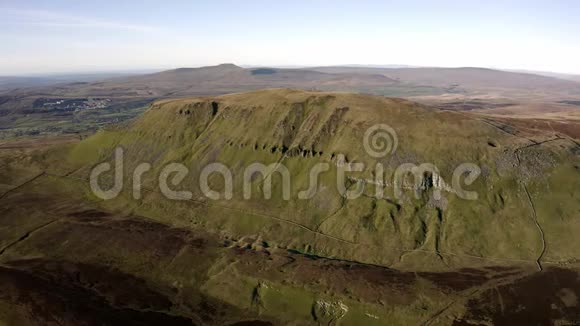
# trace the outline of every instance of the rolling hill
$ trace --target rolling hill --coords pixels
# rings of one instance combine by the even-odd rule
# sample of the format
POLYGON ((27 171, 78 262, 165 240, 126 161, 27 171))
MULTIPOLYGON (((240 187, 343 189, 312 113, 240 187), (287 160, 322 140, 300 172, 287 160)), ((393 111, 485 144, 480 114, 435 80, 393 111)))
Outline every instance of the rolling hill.
MULTIPOLYGON (((383 162, 386 176, 393 176, 400 163, 433 164, 444 181, 450 185, 453 172, 461 163, 475 163, 487 173, 473 185, 484 197, 474 202, 461 200, 451 189, 445 202, 432 202, 429 196, 417 201, 409 199, 407 209, 390 194, 386 202, 365 198, 344 203, 337 192, 330 190, 308 201, 295 200, 281 201, 280 187, 274 187, 275 199, 269 202, 245 200, 228 201, 228 205, 241 209, 250 208, 276 216, 288 216, 290 222, 305 226, 302 230, 294 228, 285 238, 278 228, 279 222, 261 221, 252 229, 250 220, 257 220, 249 213, 247 223, 238 218, 249 233, 260 232, 264 238, 293 239, 288 244, 300 250, 304 245, 316 254, 362 260, 369 263, 392 265, 399 259, 398 255, 373 254, 373 248, 383 248, 388 244, 405 249, 452 251, 456 253, 532 260, 538 248, 530 244, 538 243, 536 226, 530 223, 529 215, 521 213, 531 209, 523 196, 523 182, 530 182, 528 186, 539 202, 548 202, 541 190, 551 182, 549 178, 560 178, 566 174, 577 175, 574 152, 578 150, 575 141, 560 133, 542 132, 510 131, 476 116, 434 110, 411 102, 377 97, 349 94, 306 92, 294 90, 276 89, 216 97, 161 101, 155 104, 127 130, 100 133, 80 145, 71 155, 94 165, 90 153, 111 153, 113 149, 105 144, 124 145, 131 169, 139 162, 157 162, 159 168, 166 162, 179 161, 198 173, 206 163, 220 162, 231 168, 234 176, 234 188, 241 192, 244 172, 242 168, 254 162, 285 164, 293 175, 301 176, 292 186, 293 199, 300 190, 308 188, 308 172, 317 162, 327 162, 334 173, 339 155, 344 155, 346 162, 365 163, 365 171, 353 174, 364 180, 373 180, 375 163, 383 162), (364 131, 379 123, 389 124, 397 132, 398 151, 380 161, 367 154, 363 145, 364 131), (397 225, 397 220, 407 220, 419 213, 424 216, 426 224, 402 225, 397 225), (513 236, 531 247, 505 246, 513 236), (512 223, 508 227, 498 215, 502 215, 512 223), (483 211, 497 219, 486 219, 483 211), (477 243, 470 243, 473 237, 477 239, 477 243), (476 233, 465 234, 466 229, 476 233)), ((566 220, 578 207, 566 212, 564 207, 558 214, 553 207, 536 204, 546 210, 542 216, 550 221, 566 220)), ((573 259, 564 247, 550 246, 546 259, 573 259)), ((331 172, 321 187, 331 189, 337 181, 331 172)), ((156 177, 144 177, 143 183, 153 187, 157 181, 156 177)), ((558 242, 563 241, 570 230, 558 233, 558 242)), ((195 172, 184 183, 196 185, 195 172)), ((225 227, 229 222, 220 220, 215 226, 225 227)), ((375 188, 369 185, 365 188, 370 196, 375 188)), ((566 243, 577 241, 571 233, 566 243)), ((107 159, 107 154, 96 159, 107 159)), ((558 190, 575 189, 571 186, 558 190)), ((198 192, 193 197, 204 197, 198 192)), ((553 191, 548 196, 558 196, 553 191)))
MULTIPOLYGON (((231 324, 242 321, 269 325, 296 322, 300 324, 461 324, 516 321, 546 322, 545 317, 571 323, 577 315, 572 295, 580 289, 577 255, 580 207, 579 146, 576 140, 556 131, 542 131, 466 113, 443 111, 405 100, 357 94, 286 89, 273 89, 242 93, 155 101, 138 120, 106 129, 81 142, 39 150, 7 149, 2 152, 2 236, 0 242, 0 311, 9 311, 15 320, 62 320, 105 324, 111 311, 121 312, 129 320, 156 320, 160 323, 231 324), (103 200, 90 190, 89 179, 94 167, 105 161, 115 166, 122 147, 123 185, 115 198, 103 200), (220 163, 232 174, 232 197, 208 195, 199 181, 206 165, 220 163), (397 184, 397 170, 410 164, 432 166, 416 173, 397 184), (463 173, 454 181, 453 175, 465 162, 477 167, 477 176, 463 173), (151 165, 141 176, 139 196, 134 195, 135 172, 146 163, 151 165), (162 172, 178 162, 187 169, 181 178, 162 172), (272 166, 262 175, 245 173, 254 162, 272 166), (338 171, 362 162, 365 167, 342 180, 338 171), (311 189, 312 170, 320 164, 328 168, 311 189), (367 138, 377 125, 391 138, 367 138), (111 286, 117 279, 128 285, 134 295, 111 286), (356 198, 346 198, 337 185, 344 184, 346 192, 360 191, 356 198), (44 314, 30 314, 28 307, 45 306, 44 314), (36 284, 29 292, 11 284, 36 284), (467 198, 463 190, 477 192, 477 198, 467 198), (374 146, 390 149, 378 156, 374 146), (262 194, 271 187, 270 199, 262 194)), ((228 193, 224 177, 216 173, 207 178, 208 187, 219 194, 228 193)), ((247 78, 246 71, 230 66, 219 68, 223 76, 247 78)), ((101 187, 113 186, 115 177, 109 170, 97 180, 101 187)))

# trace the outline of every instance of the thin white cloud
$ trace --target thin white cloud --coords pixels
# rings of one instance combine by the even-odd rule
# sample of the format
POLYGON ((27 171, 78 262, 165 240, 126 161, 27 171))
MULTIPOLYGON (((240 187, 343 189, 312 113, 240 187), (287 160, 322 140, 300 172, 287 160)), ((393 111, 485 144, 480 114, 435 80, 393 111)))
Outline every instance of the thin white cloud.
POLYGON ((82 28, 105 29, 112 29, 133 31, 140 32, 152 32, 159 31, 160 28, 153 26, 110 21, 75 15, 57 12, 38 10, 33 10, 10 8, 4 8, 0 7, 0 24, 5 25, 11 25, 49 27, 82 28))

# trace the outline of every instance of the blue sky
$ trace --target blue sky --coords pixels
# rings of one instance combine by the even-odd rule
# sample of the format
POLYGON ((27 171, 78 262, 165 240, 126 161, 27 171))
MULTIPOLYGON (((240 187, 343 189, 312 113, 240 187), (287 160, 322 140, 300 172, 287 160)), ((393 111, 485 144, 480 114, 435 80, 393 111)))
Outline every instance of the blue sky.
POLYGON ((580 1, 565 0, 545 1, 448 1, 325 1, 321 0, 303 1, 109 1, 0 1, 0 75, 31 74, 39 73, 189 67, 231 62, 240 65, 284 65, 391 64, 456 67, 471 66, 554 71, 580 74, 580 1))

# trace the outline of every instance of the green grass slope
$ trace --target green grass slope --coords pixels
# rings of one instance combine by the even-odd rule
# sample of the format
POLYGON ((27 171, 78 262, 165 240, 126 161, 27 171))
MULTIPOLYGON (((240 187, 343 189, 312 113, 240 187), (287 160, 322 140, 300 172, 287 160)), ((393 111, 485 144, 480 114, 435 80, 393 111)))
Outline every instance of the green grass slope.
MULTIPOLYGON (((408 101, 355 94, 310 92, 285 89, 273 89, 240 94, 161 101, 152 105, 141 118, 128 126, 102 131, 82 142, 70 151, 67 163, 76 167, 70 177, 87 180, 92 167, 99 162, 112 162, 114 149, 119 146, 125 149, 124 186, 121 195, 115 199, 100 202, 104 208, 129 211, 180 227, 201 227, 236 238, 258 237, 270 245, 310 254, 395 267, 404 270, 434 270, 454 267, 519 263, 529 264, 531 268, 573 260, 580 241, 575 235, 580 228, 580 188, 578 146, 574 141, 557 135, 530 135, 494 126, 471 115, 438 111, 408 101), (365 163, 365 171, 347 174, 354 179, 374 179, 374 166, 380 162, 384 167, 385 183, 392 183, 395 170, 403 163, 430 163, 437 167, 446 184, 451 185, 453 172, 461 163, 473 163, 480 167, 481 175, 471 184, 462 187, 478 193, 478 200, 466 200, 449 191, 443 191, 441 200, 432 198, 433 188, 421 190, 416 198, 413 190, 404 190, 404 197, 395 197, 392 186, 384 186, 384 198, 376 199, 374 185, 366 183, 363 196, 348 201, 337 192, 337 159, 342 153, 348 162, 365 163), (252 199, 243 199, 243 177, 245 168, 254 162, 285 165, 291 174, 291 200, 282 198, 282 177, 273 173, 272 199, 264 199, 261 193, 264 183, 260 175, 251 179, 252 199), (205 165, 216 162, 224 164, 232 171, 234 192, 231 200, 212 200, 203 195, 199 187, 199 176, 205 165), (398 146, 395 153, 376 159, 366 153, 363 144, 365 130, 377 124, 388 124, 397 132, 398 146), (190 171, 183 181, 172 189, 192 191, 192 199, 179 201, 166 199, 159 191, 159 174, 168 163, 183 163, 190 171), (322 174, 315 195, 309 200, 298 199, 298 194, 309 187, 309 172, 317 163, 329 163, 330 170, 322 174), (132 173, 143 162, 152 164, 152 169, 143 175, 143 197, 138 200, 132 198, 132 173)), ((213 174, 209 179, 212 190, 221 191, 224 187, 223 178, 213 174)), ((351 179, 349 189, 356 189, 357 183, 351 179)), ((107 175, 102 183, 110 182, 113 176, 107 175)), ((424 175, 424 182, 429 183, 429 175, 424 175)))

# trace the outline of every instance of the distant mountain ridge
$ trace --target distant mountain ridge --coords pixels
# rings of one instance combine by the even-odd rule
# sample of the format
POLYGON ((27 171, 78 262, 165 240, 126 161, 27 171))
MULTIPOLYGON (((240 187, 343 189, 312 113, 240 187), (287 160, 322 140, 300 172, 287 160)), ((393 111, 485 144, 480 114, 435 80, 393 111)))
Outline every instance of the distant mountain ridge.
MULTIPOLYGON (((79 84, 40 87, 33 91, 58 96, 120 96, 163 97, 199 95, 212 95, 268 88, 288 87, 311 90, 364 92, 377 95, 398 96, 430 95, 459 91, 463 93, 477 92, 483 90, 502 90, 568 92, 580 94, 580 83, 574 81, 526 73, 469 67, 461 68, 435 68, 395 67, 339 66, 315 67, 295 69, 263 67, 244 68, 230 63, 213 66, 194 68, 180 68, 142 75, 124 76, 79 84)), ((26 90, 18 93, 26 96, 26 90)))
POLYGON ((333 73, 383 74, 397 80, 414 83, 436 86, 442 86, 456 84, 466 87, 477 88, 497 88, 528 89, 545 88, 549 89, 568 88, 576 88, 580 86, 576 83, 568 80, 529 73, 519 72, 513 72, 483 68, 471 67, 449 68, 432 68, 428 67, 408 68, 378 68, 356 67, 315 67, 309 69, 322 72, 333 73))
POLYGON ((525 70, 507 70, 505 71, 524 73, 532 74, 550 77, 567 80, 577 81, 580 82, 580 75, 576 74, 562 73, 558 73, 545 71, 525 70))
POLYGON ((471 67, 459 68, 382 68, 349 66, 298 68, 282 68, 262 67, 244 68, 231 63, 194 68, 180 68, 147 74, 115 77, 97 81, 93 80, 45 85, 10 90, 0 79, 0 116, 32 109, 35 101, 40 98, 83 98, 94 97, 110 99, 112 104, 137 103, 159 99, 209 95, 217 95, 273 88, 287 88, 323 91, 350 92, 393 97, 411 98, 422 97, 433 98, 437 96, 507 98, 524 100, 549 98, 556 102, 560 100, 580 100, 580 82, 532 74, 471 67))

